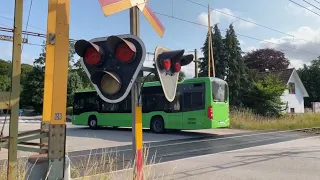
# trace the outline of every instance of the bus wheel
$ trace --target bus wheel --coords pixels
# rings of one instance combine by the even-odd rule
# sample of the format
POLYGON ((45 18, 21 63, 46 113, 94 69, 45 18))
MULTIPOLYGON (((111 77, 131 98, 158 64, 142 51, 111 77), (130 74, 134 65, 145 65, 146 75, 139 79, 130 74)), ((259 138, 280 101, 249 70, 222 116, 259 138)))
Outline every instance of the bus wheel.
POLYGON ((88 124, 91 129, 97 129, 98 125, 97 124, 97 118, 94 116, 90 116, 88 120, 88 124))
POLYGON ((165 130, 165 126, 164 121, 162 117, 156 116, 157 117, 153 117, 151 121, 150 127, 152 132, 157 133, 163 133, 165 130))

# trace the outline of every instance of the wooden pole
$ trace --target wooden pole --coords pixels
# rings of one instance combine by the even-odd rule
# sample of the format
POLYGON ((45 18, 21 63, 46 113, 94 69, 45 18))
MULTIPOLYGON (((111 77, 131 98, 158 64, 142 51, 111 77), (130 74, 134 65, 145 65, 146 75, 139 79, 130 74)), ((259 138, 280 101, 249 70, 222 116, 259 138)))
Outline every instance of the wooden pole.
POLYGON ((10 102, 10 106, 11 114, 10 112, 9 135, 8 159, 7 174, 7 180, 13 180, 17 179, 18 168, 17 157, 17 147, 18 129, 18 125, 19 113, 18 115, 20 96, 20 87, 21 65, 21 56, 22 48, 21 50, 22 32, 23 8, 23 0, 15 0, 14 19, 14 30, 13 41, 12 64, 12 72, 11 85, 10 102))
POLYGON ((211 77, 211 70, 210 72, 211 66, 210 68, 211 64, 210 66, 211 62, 211 45, 210 47, 211 41, 211 27, 210 23, 211 25, 210 20, 211 22, 210 13, 210 5, 208 5, 208 34, 209 32, 208 41, 208 77, 211 77))

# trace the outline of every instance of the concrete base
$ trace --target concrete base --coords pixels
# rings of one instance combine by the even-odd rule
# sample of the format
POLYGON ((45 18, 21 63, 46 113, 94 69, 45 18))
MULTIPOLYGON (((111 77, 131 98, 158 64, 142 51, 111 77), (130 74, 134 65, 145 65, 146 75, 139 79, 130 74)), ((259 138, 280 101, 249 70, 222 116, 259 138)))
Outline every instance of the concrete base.
MULTIPOLYGON (((28 180, 45 180, 47 176, 48 164, 48 159, 47 154, 36 154, 38 155, 33 155, 29 157, 26 167, 26 174, 25 179, 28 180)), ((64 176, 64 180, 71 180, 70 169, 70 160, 66 155, 65 157, 65 165, 64 176)))

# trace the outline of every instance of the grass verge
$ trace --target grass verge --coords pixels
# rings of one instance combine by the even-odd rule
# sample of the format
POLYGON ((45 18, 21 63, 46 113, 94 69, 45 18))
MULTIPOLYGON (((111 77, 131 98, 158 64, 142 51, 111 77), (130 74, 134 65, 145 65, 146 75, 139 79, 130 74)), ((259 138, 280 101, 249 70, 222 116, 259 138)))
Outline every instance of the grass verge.
MULTIPOLYGON (((95 152, 91 151, 90 156, 79 156, 78 163, 76 164, 71 163, 70 174, 71 172, 71 179, 76 180, 126 180, 133 179, 134 172, 132 167, 135 167, 135 161, 133 161, 127 157, 121 157, 116 149, 115 151, 95 152)), ((160 172, 156 172, 152 165, 156 163, 156 154, 149 156, 149 148, 144 147, 144 151, 143 174, 144 179, 153 180, 162 180, 163 176, 167 176, 171 174, 161 174, 160 172)), ((27 175, 26 170, 27 159, 24 157, 22 161, 20 158, 18 165, 19 167, 17 180, 25 180, 27 175)), ((0 180, 7 180, 7 162, 3 161, 0 166, 0 180)))
POLYGON ((251 112, 252 111, 246 110, 237 110, 230 112, 230 118, 231 122, 230 124, 230 128, 234 129, 257 130, 289 130, 305 128, 320 127, 320 114, 309 113, 299 114, 286 114, 279 118, 261 117, 263 116, 256 115, 251 112))

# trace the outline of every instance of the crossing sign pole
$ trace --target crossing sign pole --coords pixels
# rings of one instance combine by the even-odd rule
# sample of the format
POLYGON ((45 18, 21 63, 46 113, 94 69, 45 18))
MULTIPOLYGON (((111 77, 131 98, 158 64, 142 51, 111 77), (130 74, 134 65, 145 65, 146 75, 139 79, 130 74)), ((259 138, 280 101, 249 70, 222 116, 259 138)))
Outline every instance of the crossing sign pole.
MULTIPOLYGON (((105 16, 109 16, 111 15, 130 8, 130 33, 136 36, 139 36, 139 9, 160 37, 163 37, 164 32, 165 28, 164 27, 155 15, 147 3, 148 0, 99 0, 102 10, 105 16)), ((140 73, 131 89, 132 109, 132 119, 133 145, 135 161, 135 166, 136 164, 135 170, 134 179, 141 180, 143 179, 143 161, 142 124, 142 105, 141 100, 142 99, 138 98, 141 90, 141 85, 140 81, 142 72, 140 73)))
MULTIPOLYGON (((136 81, 132 87, 131 91, 132 109, 132 129, 133 137, 132 141, 134 160, 135 164, 134 179, 141 180, 143 179, 143 149, 142 126, 142 106, 140 100, 138 98, 141 91, 141 87, 140 82, 141 79, 140 72, 136 80, 136 81)), ((139 25, 139 9, 136 7, 132 7, 130 10, 130 33, 134 35, 139 36, 140 32, 139 25)))

